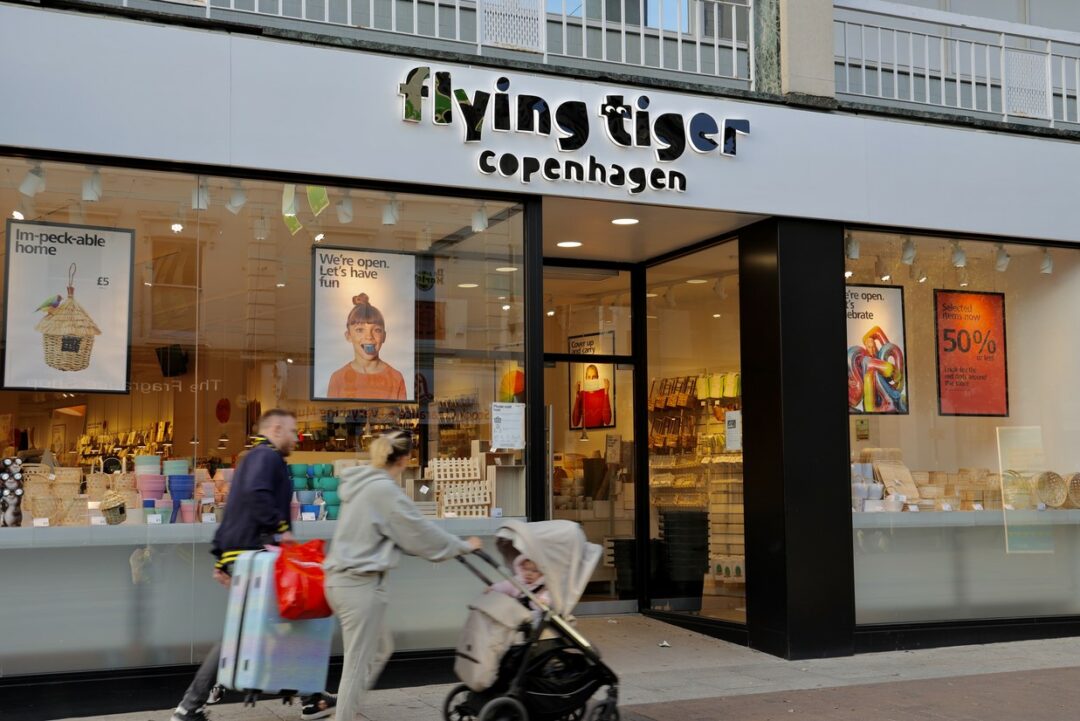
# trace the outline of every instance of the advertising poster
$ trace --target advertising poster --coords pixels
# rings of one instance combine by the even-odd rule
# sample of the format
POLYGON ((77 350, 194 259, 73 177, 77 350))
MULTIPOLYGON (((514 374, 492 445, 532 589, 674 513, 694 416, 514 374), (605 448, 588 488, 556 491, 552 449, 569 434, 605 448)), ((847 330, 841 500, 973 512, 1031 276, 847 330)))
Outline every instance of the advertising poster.
MULTIPOLYGON (((615 426, 615 368, 614 364, 594 363, 570 363, 569 367, 570 381, 570 429, 610 428, 615 426)), ((614 355, 614 332, 607 332, 573 336, 568 339, 569 352, 578 355, 614 355)))
POLYGON ((415 401, 416 276, 414 255, 328 247, 314 247, 313 252, 313 360, 311 396, 313 400, 377 401, 415 401))
POLYGON ((2 384, 7 389, 33 389, 65 391, 126 393, 128 389, 133 230, 40 222, 8 220, 4 339, 6 349, 2 384))
POLYGON ((848 381, 848 404, 850 414, 907 414, 909 407, 907 379, 905 325, 903 288, 894 286, 848 285, 846 297, 848 381))
POLYGON ((935 290, 935 324, 939 411, 941 415, 1005 417, 1009 415, 1004 293, 935 290))

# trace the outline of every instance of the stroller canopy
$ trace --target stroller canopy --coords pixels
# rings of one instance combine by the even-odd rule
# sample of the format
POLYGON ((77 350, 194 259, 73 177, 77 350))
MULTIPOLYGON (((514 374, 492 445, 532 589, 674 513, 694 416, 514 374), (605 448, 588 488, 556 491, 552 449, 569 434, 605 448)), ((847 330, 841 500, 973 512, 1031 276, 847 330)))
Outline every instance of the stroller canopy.
POLYGON ((578 524, 565 520, 558 520, 527 523, 521 521, 509 520, 501 524, 496 537, 508 539, 521 554, 533 561, 544 576, 545 586, 552 600, 552 610, 559 615, 569 614, 577 604, 602 554, 602 547, 588 542, 582 529, 578 524))

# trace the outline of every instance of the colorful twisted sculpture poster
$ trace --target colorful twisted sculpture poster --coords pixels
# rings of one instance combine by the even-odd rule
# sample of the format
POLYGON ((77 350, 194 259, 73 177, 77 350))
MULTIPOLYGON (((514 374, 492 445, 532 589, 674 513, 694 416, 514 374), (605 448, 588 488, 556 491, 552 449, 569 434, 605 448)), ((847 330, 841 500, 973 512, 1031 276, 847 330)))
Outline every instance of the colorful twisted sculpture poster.
POLYGON ((847 287, 848 377, 848 411, 853 414, 907 414, 909 406, 907 379, 903 287, 883 286, 860 286, 852 285, 847 287))

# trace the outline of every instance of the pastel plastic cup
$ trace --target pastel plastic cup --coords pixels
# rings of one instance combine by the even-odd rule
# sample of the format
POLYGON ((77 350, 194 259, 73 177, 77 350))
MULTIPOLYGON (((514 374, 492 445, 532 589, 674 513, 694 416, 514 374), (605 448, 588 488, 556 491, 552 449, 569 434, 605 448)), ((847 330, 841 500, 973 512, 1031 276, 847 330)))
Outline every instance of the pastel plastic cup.
POLYGON ((316 480, 318 481, 318 489, 324 491, 337 491, 339 486, 339 479, 332 477, 324 477, 316 480))
POLYGON ((294 477, 308 477, 309 466, 308 464, 289 464, 290 471, 294 477))
POLYGON ((180 507, 180 518, 182 523, 194 523, 196 514, 196 509, 193 502, 189 503, 187 501, 183 501, 180 507))

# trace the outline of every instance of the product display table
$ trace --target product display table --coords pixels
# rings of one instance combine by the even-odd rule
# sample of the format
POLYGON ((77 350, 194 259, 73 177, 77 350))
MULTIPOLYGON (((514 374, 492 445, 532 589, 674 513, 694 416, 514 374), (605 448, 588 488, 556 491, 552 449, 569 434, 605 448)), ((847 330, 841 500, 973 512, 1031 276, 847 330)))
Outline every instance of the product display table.
MULTIPOLYGON (((0 550, 21 549, 9 557, 5 585, 6 601, 22 611, 19 623, 9 625, 0 646, 0 675, 16 675, 198 663, 222 632, 227 591, 213 580, 209 545, 217 524, 198 524, 0 528, 0 550)), ((390 571, 388 619, 399 651, 454 647, 470 601, 484 590, 481 583, 457 562, 433 563, 403 554, 398 567, 390 571)), ((506 519, 462 518, 434 521, 455 536, 482 536, 494 553, 493 534, 506 519)), ((297 522, 294 529, 301 540, 332 537, 337 521, 297 522)), ((335 653, 340 653, 340 642, 335 640, 335 653)))
POLYGON ((883 624, 1023 617, 1047 617, 1080 613, 1080 510, 1050 510, 852 513, 855 570, 856 616, 858 624, 883 624))

